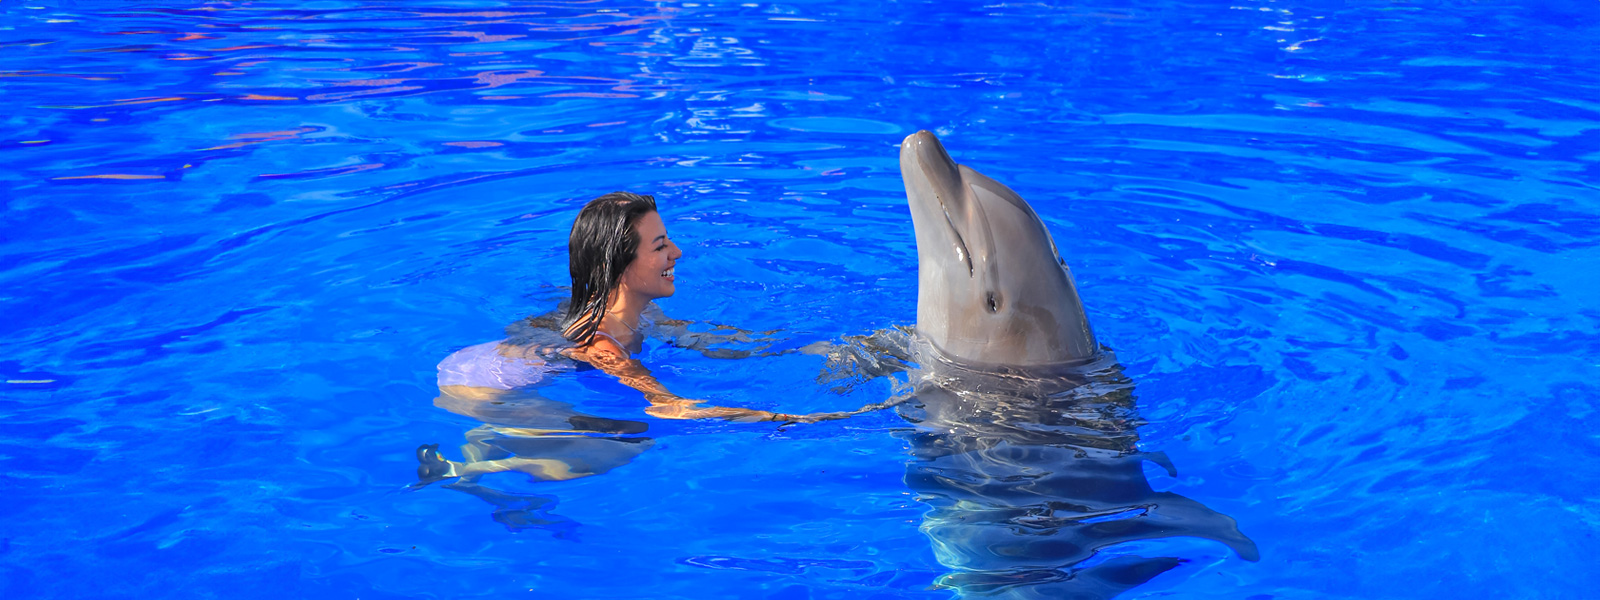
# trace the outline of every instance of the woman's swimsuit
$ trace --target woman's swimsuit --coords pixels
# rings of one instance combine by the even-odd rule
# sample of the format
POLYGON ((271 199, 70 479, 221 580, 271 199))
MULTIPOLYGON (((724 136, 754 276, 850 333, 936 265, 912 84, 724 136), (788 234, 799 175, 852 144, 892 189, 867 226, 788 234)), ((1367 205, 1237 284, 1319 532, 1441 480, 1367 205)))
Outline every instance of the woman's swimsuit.
MULTIPOLYGON (((450 355, 438 365, 438 385, 478 387, 506 390, 531 386, 543 381, 549 374, 581 369, 584 365, 558 354, 553 354, 547 358, 507 357, 500 352, 504 340, 469 346, 450 355)), ((654 321, 641 313, 638 331, 644 332, 654 325, 654 321)), ((623 349, 628 350, 617 338, 597 328, 595 335, 604 337, 623 349)))
POLYGON ((512 357, 504 356, 499 349, 502 342, 496 341, 469 346, 450 355, 438 365, 438 383, 439 387, 452 386, 466 386, 507 390, 531 386, 543 380, 547 374, 575 370, 574 360, 552 355, 549 359, 512 357))
MULTIPOLYGON (((639 317, 639 323, 634 333, 640 334, 642 339, 643 333, 654 326, 654 321, 647 316, 641 313, 639 317)), ((613 336, 597 328, 593 334, 604 337, 609 340, 618 347, 628 351, 630 355, 634 352, 613 336)))

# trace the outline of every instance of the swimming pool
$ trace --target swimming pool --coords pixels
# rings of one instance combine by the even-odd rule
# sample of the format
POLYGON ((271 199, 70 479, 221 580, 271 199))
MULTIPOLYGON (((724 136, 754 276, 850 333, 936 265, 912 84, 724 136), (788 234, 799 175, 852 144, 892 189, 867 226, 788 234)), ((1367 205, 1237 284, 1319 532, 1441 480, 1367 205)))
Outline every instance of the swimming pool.
MULTIPOLYGON (((916 256, 895 153, 900 139, 920 128, 938 132, 957 159, 1015 188, 1045 219, 1074 272, 1099 339, 1115 349, 1137 396, 1139 448, 1169 455, 1179 476, 1146 465, 1149 481, 1233 517, 1261 549, 1260 563, 1243 562, 1218 542, 1183 537, 1116 551, 1156 551, 1188 561, 1123 595, 1196 598, 1589 597, 1596 587, 1600 346, 1600 85, 1593 73, 1600 13, 1584 2, 891 3, 600 2, 7 2, 0 5, 0 157, 0 465, 0 594, 7 598, 202 597, 949 598, 935 583, 948 572, 919 528, 930 509, 907 484, 907 423, 892 411, 810 426, 649 420, 637 395, 601 375, 577 374, 548 390, 593 414, 648 423, 652 448, 607 474, 557 483, 490 475, 480 496, 437 486, 411 491, 419 443, 454 454, 480 422, 436 408, 435 364, 456 349, 499 338, 507 323, 548 310, 564 292, 566 227, 582 201, 617 188, 655 194, 685 255, 668 315, 773 332, 791 347, 913 322, 916 256)), ((822 360, 803 354, 729 361, 655 344, 643 358, 676 391, 734 405, 793 412, 848 409, 889 396, 885 380, 842 389, 818 380, 822 360)))

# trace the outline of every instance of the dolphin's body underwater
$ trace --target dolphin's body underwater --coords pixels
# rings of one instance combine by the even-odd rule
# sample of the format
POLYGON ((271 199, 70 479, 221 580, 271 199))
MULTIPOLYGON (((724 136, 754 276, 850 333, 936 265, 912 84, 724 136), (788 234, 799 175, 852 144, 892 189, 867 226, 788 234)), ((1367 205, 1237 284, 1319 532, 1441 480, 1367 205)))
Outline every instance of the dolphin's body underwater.
POLYGON ((904 139, 899 160, 915 229, 919 266, 917 334, 909 346, 918 368, 912 399, 900 405, 901 415, 918 426, 906 434, 913 457, 905 481, 931 508, 921 527, 940 562, 952 571, 939 581, 964 595, 1022 598, 1110 598, 1184 562, 1182 557, 1144 557, 1114 546, 1130 541, 1186 536, 1217 540, 1250 562, 1258 559, 1256 544, 1240 533, 1234 520, 1183 496, 1151 489, 1141 464, 1147 460, 1174 471, 1164 454, 1139 452, 1132 384, 1109 351, 1097 344, 1071 275, 1045 226, 1027 203, 1009 188, 951 159, 935 136, 923 130, 904 139))

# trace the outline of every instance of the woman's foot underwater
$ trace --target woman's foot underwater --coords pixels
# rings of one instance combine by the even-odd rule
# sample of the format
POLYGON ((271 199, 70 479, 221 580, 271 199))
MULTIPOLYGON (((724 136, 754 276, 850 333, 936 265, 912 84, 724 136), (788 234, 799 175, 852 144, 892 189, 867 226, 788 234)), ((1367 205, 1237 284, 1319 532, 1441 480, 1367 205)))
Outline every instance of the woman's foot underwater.
POLYGON ((416 453, 419 464, 417 472, 419 481, 411 487, 420 488, 441 480, 457 477, 456 464, 443 458, 438 451, 438 444, 423 444, 417 448, 416 453))

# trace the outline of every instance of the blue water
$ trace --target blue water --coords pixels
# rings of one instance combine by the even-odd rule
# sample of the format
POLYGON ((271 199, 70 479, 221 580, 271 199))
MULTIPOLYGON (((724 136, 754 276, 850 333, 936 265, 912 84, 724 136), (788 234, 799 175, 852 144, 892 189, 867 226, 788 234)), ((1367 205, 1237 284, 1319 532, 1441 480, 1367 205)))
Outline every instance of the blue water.
MULTIPOLYGON (((591 414, 648 423, 654 447, 602 476, 543 483, 513 472, 484 478, 493 500, 434 485, 414 492, 416 445, 436 442, 451 459, 478 421, 436 408, 435 364, 458 348, 499 338, 506 324, 552 309, 566 282, 565 231, 583 201, 616 188, 654 194, 684 256, 668 315, 771 332, 788 348, 915 321, 916 254, 896 160, 899 139, 921 128, 937 132, 956 158, 1013 187, 1042 214, 1077 278, 1091 321, 1137 387, 1140 449, 1166 452, 1180 474, 1145 469, 1152 483, 1232 516, 1262 550, 1255 564, 1206 539, 1176 539, 1113 551, 1164 553, 1187 561, 1121 598, 1589 598, 1600 588, 1600 466, 1600 76, 1600 9, 1593 2, 1301 1, 1058 3, 902 2, 8 2, 0 12, 0 598, 952 598, 921 522, 929 508, 906 485, 908 423, 893 411, 805 426, 653 420, 638 394, 594 371, 561 379, 547 391, 591 414)), ((655 343, 641 357, 677 394, 781 412, 844 410, 889 397, 886 380, 837 389, 815 355, 722 361, 655 343)))

